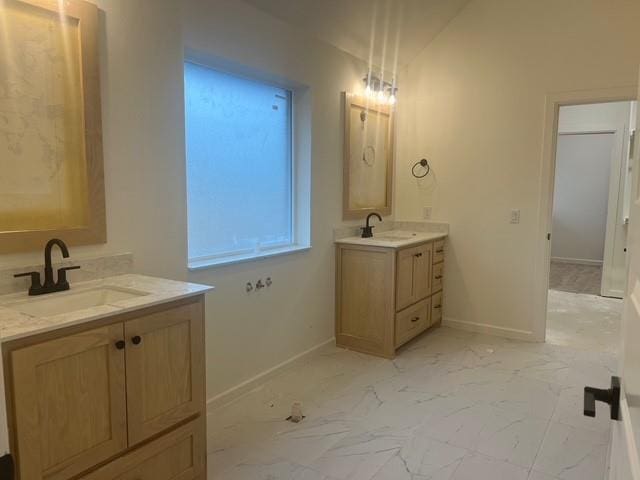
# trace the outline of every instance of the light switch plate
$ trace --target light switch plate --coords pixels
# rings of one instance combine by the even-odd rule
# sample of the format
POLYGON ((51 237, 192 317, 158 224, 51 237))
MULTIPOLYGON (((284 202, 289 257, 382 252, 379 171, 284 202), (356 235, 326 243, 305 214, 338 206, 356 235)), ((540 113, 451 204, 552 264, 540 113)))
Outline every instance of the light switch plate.
POLYGON ((430 206, 424 206, 423 209, 423 219, 426 220, 430 220, 432 216, 432 207, 430 206))
POLYGON ((513 209, 511 210, 510 219, 510 223, 513 224, 519 224, 520 222, 520 210, 518 209, 513 209))

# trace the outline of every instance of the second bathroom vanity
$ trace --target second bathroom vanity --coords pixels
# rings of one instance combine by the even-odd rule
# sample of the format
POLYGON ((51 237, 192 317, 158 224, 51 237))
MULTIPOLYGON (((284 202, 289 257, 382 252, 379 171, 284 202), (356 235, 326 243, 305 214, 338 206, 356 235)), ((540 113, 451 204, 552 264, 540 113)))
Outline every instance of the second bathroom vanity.
POLYGON ((440 324, 442 317, 442 298, 445 236, 444 232, 414 232, 393 230, 381 233, 373 238, 348 237, 336 240, 336 344, 341 347, 393 359, 398 348, 431 327, 440 324))

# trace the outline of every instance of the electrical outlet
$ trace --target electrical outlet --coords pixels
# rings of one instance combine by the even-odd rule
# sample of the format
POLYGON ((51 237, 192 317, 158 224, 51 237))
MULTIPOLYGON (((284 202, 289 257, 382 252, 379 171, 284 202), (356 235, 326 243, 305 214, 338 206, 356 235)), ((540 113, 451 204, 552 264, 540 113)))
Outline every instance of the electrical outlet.
POLYGON ((520 222, 520 210, 518 209, 513 209, 511 210, 510 219, 510 223, 513 224, 519 224, 520 222))
POLYGON ((430 220, 432 216, 432 207, 430 206, 424 206, 423 209, 423 219, 426 220, 430 220))

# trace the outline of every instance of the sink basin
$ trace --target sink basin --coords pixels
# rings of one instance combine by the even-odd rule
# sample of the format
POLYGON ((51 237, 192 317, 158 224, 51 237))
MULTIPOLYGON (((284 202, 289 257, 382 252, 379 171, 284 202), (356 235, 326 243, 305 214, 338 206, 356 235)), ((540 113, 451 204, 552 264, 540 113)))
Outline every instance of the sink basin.
POLYGON ((399 241, 408 240, 414 237, 416 235, 412 235, 404 234, 406 235, 398 234, 382 234, 373 237, 374 240, 393 241, 399 241))
POLYGON ((148 293, 135 290, 118 287, 100 287, 91 289, 49 294, 40 298, 36 297, 16 302, 9 303, 4 305, 6 307, 28 315, 39 317, 45 317, 67 313, 85 309, 114 303, 120 301, 142 296, 147 295, 148 293))

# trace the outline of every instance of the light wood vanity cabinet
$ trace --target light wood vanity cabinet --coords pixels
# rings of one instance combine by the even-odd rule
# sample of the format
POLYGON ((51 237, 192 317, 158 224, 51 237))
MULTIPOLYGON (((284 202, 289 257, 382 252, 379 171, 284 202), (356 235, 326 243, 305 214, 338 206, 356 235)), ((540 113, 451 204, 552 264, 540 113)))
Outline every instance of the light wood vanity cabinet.
POLYGON ((442 293, 444 265, 444 238, 400 249, 343 243, 337 245, 336 288, 336 342, 338 346, 389 358, 394 357, 396 349, 432 326, 440 323, 442 316, 442 293))
POLYGON ((4 346, 4 352, 10 420, 10 432, 20 480, 66 480, 70 478, 152 480, 189 480, 203 477, 205 472, 205 422, 203 298, 196 297, 97 321, 100 326, 93 323, 11 342, 4 346))

